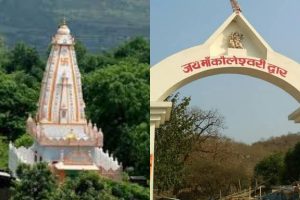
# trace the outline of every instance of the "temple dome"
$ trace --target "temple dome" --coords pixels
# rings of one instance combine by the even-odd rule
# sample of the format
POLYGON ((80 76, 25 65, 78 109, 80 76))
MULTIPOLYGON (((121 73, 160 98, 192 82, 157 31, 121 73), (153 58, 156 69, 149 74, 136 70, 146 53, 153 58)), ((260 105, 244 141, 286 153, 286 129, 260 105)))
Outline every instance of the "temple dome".
POLYGON ((60 26, 57 32, 57 34, 64 35, 69 35, 70 34, 70 30, 66 24, 64 24, 60 26))

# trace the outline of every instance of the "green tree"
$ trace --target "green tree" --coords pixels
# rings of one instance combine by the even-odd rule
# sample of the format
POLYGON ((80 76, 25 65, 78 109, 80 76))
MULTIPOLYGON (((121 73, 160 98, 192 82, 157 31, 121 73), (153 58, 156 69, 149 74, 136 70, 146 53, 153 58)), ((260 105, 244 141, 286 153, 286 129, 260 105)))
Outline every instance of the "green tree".
POLYGON ((219 129, 223 128, 223 118, 215 111, 205 111, 198 109, 189 109, 190 98, 185 97, 180 101, 178 93, 171 98, 173 105, 170 120, 160 127, 155 134, 155 174, 155 186, 159 191, 165 191, 173 188, 175 194, 177 189, 182 184, 184 169, 186 162, 193 151, 201 151, 201 144, 207 139, 212 136, 217 136, 219 129), (197 145, 197 150, 192 148, 197 145))
POLYGON ((150 168, 149 167, 150 151, 149 147, 150 143, 149 132, 149 124, 145 122, 133 127, 125 129, 125 133, 127 133, 128 134, 123 134, 120 139, 121 143, 120 144, 116 149, 116 154, 122 158, 126 158, 126 163, 130 163, 126 165, 130 165, 135 168, 134 173, 136 174, 143 175, 147 177, 149 177, 149 172, 150 168))
POLYGON ((23 82, 21 77, 27 76, 22 72, 18 72, 11 74, 6 74, 0 71, 0 95, 2 98, 0 102, 0 132, 5 135, 11 140, 15 140, 19 136, 25 133, 25 124, 26 118, 30 112, 35 112, 36 108, 36 104, 38 97, 38 92, 34 89, 29 87, 23 82))
POLYGON ((23 164, 20 165, 17 170, 17 175, 20 180, 15 180, 12 189, 12 200, 48 200, 53 199, 54 195, 56 191, 56 184, 55 179, 48 167, 46 163, 39 163, 35 165, 30 166, 23 164))
POLYGON ((290 183, 297 181, 300 179, 300 168, 299 170, 300 162, 300 142, 298 142, 294 147, 294 148, 289 150, 286 154, 284 159, 285 167, 284 174, 284 178, 285 182, 290 183))
POLYGON ((83 43, 80 40, 76 40, 75 47, 76 56, 77 60, 79 66, 81 66, 82 63, 84 59, 87 54, 87 50, 83 43))
POLYGON ((149 198, 149 190, 135 184, 122 183, 118 183, 114 182, 115 183, 111 183, 111 194, 119 199, 130 200, 148 200, 149 198))
POLYGON ((8 50, 5 43, 5 39, 4 38, 0 36, 0 70, 4 70, 4 66, 6 66, 9 60, 8 55, 8 50))
POLYGON ((140 37, 137 37, 126 42, 115 50, 114 53, 114 57, 118 59, 128 57, 137 59, 139 63, 150 63, 150 50, 149 41, 144 38, 140 37))
POLYGON ((79 41, 76 42, 75 47, 77 58, 78 64, 82 73, 88 73, 100 68, 108 67, 108 66, 116 64, 122 60, 130 59, 134 59, 139 63, 143 63, 150 64, 150 50, 149 41, 142 37, 138 37, 127 41, 118 47, 114 49, 109 51, 105 51, 97 54, 93 54, 89 53, 83 43, 79 41))
POLYGON ((30 47, 23 43, 17 43, 14 48, 9 53, 9 61, 5 67, 5 68, 8 73, 12 73, 16 71, 21 71, 21 70, 35 78, 40 81, 42 78, 42 76, 44 68, 44 64, 40 58, 40 57, 36 49, 30 47))
MULTIPOLYGON (((127 131, 142 123, 148 123, 149 119, 149 68, 147 64, 142 64, 133 59, 133 60, 128 59, 117 63, 108 67, 96 70, 88 74, 84 78, 84 93, 87 106, 87 113, 93 122, 97 123, 98 127, 102 127, 104 134, 104 146, 117 154, 117 156, 124 165, 124 167, 130 166, 134 166, 135 163, 131 162, 127 155, 116 150, 121 146, 125 147, 124 143, 126 143, 132 139, 127 131)), ((130 155, 134 154, 135 148, 126 153, 130 155)), ((148 151, 149 146, 144 150, 145 156, 148 151)), ((137 144, 134 140, 133 144, 137 144)))
POLYGON ((67 179, 56 193, 56 199, 65 200, 69 199, 80 200, 89 200, 91 199, 98 200, 102 199, 104 190, 104 186, 100 179, 99 175, 95 172, 82 172, 77 178, 71 179, 67 179))
POLYGON ((284 168, 284 159, 282 154, 276 153, 278 154, 273 154, 267 157, 262 160, 254 167, 255 177, 260 179, 262 182, 268 186, 277 185, 281 184, 282 176, 284 168))

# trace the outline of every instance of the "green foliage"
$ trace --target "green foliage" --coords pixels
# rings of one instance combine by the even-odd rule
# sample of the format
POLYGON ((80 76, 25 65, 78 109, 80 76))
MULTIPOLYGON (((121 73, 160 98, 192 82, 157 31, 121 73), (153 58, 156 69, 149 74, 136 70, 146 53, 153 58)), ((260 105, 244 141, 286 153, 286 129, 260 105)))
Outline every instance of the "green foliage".
POLYGON ((9 61, 8 54, 8 50, 6 46, 4 38, 0 36, 0 70, 4 70, 4 66, 7 65, 8 61, 9 61))
POLYGON ((113 195, 119 199, 130 200, 136 199, 141 200, 148 200, 149 198, 149 191, 144 189, 141 187, 136 185, 120 184, 115 184, 112 188, 111 190, 113 195))
POLYGON ((2 136, 0 138, 0 168, 1 170, 5 170, 8 169, 8 142, 6 137, 2 136))
POLYGON ((269 156, 260 161, 255 167, 254 169, 255 175, 257 178, 261 179, 264 184, 268 186, 277 185, 281 184, 284 167, 284 159, 282 154, 273 154, 269 156))
MULTIPOLYGON (((136 165, 135 162, 142 163, 146 158, 144 156, 148 157, 149 153, 149 145, 147 144, 149 135, 145 136, 146 125, 139 125, 142 123, 148 123, 149 119, 149 69, 148 65, 139 63, 135 60, 126 59, 108 67, 96 70, 88 74, 84 78, 84 93, 87 106, 87 110, 88 116, 102 128, 104 133, 104 142, 106 148, 115 151, 116 155, 123 164, 124 167, 136 165), (137 159, 142 159, 143 161, 139 161, 131 159, 132 154, 137 159), (132 149, 127 149, 126 147, 129 142, 132 149), (141 133, 142 135, 137 137, 133 134, 141 133), (140 140, 137 141, 130 141, 135 138, 140 140), (142 158, 135 154, 143 154, 142 158), (136 152, 136 148, 142 151, 143 152, 136 152), (139 148, 141 145, 145 147, 144 149, 139 148), (121 149, 125 147, 128 151, 121 149), (130 133, 131 129, 134 133, 130 133), (134 128, 139 126, 141 128, 134 128), (137 143, 142 142, 142 144, 137 143)), ((147 171, 145 169, 137 169, 140 171, 147 171)))
POLYGON ((119 59, 122 58, 130 57, 131 58, 135 58, 141 63, 150 63, 150 51, 149 42, 143 38, 142 37, 138 37, 125 43, 116 49, 114 53, 114 56, 119 59))
POLYGON ((98 200, 102 199, 104 186, 100 179, 98 174, 93 172, 88 172, 84 173, 81 173, 78 177, 74 179, 70 179, 66 180, 57 192, 56 197, 58 199, 73 199, 88 200, 93 199, 98 200))
POLYGON ((38 92, 34 89, 27 86, 22 79, 23 75, 26 76, 23 72, 17 72, 10 74, 6 74, 0 71, 0 95, 2 98, 0 102, 0 132, 5 135, 12 141, 25 132, 25 121, 28 113, 36 111, 36 104, 38 97, 38 92))
POLYGON ((156 131, 155 142, 155 184, 156 188, 160 191, 165 191, 181 183, 184 165, 184 161, 182 159, 185 154, 191 150, 191 146, 192 142, 186 135, 191 135, 192 133, 194 120, 193 122, 187 112, 188 106, 190 102, 190 98, 184 98, 180 103, 177 94, 172 100, 173 105, 172 110, 172 114, 170 120, 164 125, 156 131))
POLYGON ((61 184, 55 181, 54 177, 49 170, 46 164, 42 163, 39 163, 31 167, 25 164, 20 165, 17 170, 17 174, 21 181, 15 181, 12 190, 12 200, 29 200, 33 199, 50 200, 115 200, 119 199, 130 200, 144 200, 149 199, 149 190, 137 185, 123 182, 117 182, 102 178, 95 172, 81 172, 78 177, 71 179, 67 179, 61 184))
POLYGON ((98 55, 93 54, 84 52, 84 46, 82 46, 82 43, 76 43, 75 48, 76 48, 76 52, 78 59, 78 63, 80 67, 80 70, 84 73, 88 73, 101 68, 111 65, 116 64, 117 62, 116 58, 114 58, 112 54, 107 52, 104 52, 98 55), (79 49, 78 52, 77 54, 77 49, 79 49))
POLYGON ((113 151, 122 163, 124 167, 131 166, 135 168, 134 172, 142 175, 149 176, 149 116, 149 42, 142 38, 137 38, 127 42, 110 53, 106 52, 96 56, 86 53, 80 42, 76 48, 79 49, 79 65, 84 72, 87 73, 84 77, 84 93, 87 106, 87 115, 102 128, 105 135, 110 135, 104 139, 105 147, 113 151))
POLYGON ((300 168, 299 170, 300 162, 300 142, 298 142, 294 147, 294 148, 289 150, 286 154, 284 160, 285 165, 284 178, 285 182, 290 183, 297 181, 300 179, 300 168))
POLYGON ((36 104, 38 97, 38 91, 40 86, 39 82, 42 72, 43 64, 36 50, 22 43, 18 43, 12 50, 5 49, 5 44, 1 44, 0 49, 1 49, 0 58, 4 58, 0 62, 1 69, 0 74, 0 94, 2 98, 0 104, 0 131, 3 135, 7 136, 9 140, 14 140, 25 132, 25 120, 29 112, 35 112, 36 108, 36 104))
POLYGON ((10 62, 5 66, 6 72, 11 73, 15 71, 23 71, 27 74, 31 75, 33 77, 37 78, 37 80, 41 80, 43 72, 44 66, 44 64, 40 58, 38 53, 36 49, 30 47, 23 43, 17 43, 13 50, 11 51, 9 55, 10 59, 9 58, 10 62))
POLYGON ((22 136, 15 140, 15 145, 14 143, 15 147, 17 147, 18 148, 22 146, 26 148, 28 148, 32 146, 34 142, 34 140, 32 136, 27 133, 23 134, 22 136))
POLYGON ((177 94, 171 98, 173 104, 171 117, 169 121, 156 130, 155 140, 155 186, 159 192, 179 187, 182 183, 185 165, 192 152, 201 149, 194 149, 195 144, 201 147, 202 143, 208 138, 217 134, 220 128, 223 128, 223 118, 215 111, 203 111, 199 109, 189 109, 190 98, 185 97, 180 101, 178 94, 177 94))
POLYGON ((149 190, 146 189, 134 184, 130 184, 122 182, 116 182, 100 177, 98 173, 92 172, 83 172, 76 178, 71 180, 71 179, 66 180, 58 189, 56 195, 55 200, 70 200, 68 199, 77 200, 114 200, 118 199, 131 200, 144 200, 149 199, 149 190))
MULTIPOLYGON (((100 123, 104 129, 108 129, 110 127, 114 127, 119 126, 125 123, 130 126, 145 122, 149 114, 149 69, 147 65, 138 63, 134 61, 122 61, 117 65, 113 65, 104 69, 97 70, 85 76, 84 83, 84 90, 87 103, 90 106, 87 108, 89 115, 93 114, 92 119, 100 123), (103 123, 104 121, 109 123, 107 124, 103 123)), ((117 133, 111 133, 110 137, 105 140, 110 144, 110 140, 115 140, 113 135, 117 133)))
POLYGON ((17 176, 21 179, 26 178, 28 177, 26 176, 32 169, 30 165, 23 163, 19 164, 19 165, 16 170, 16 172, 17 176))
POLYGON ((87 50, 83 43, 80 41, 76 41, 74 48, 75 48, 76 56, 77 61, 79 66, 82 66, 82 62, 87 54, 87 50))
POLYGON ((138 37, 127 41, 123 44, 111 51, 107 51, 97 55, 89 53, 81 41, 77 41, 75 47, 78 63, 82 72, 87 73, 91 72, 97 69, 108 67, 112 65, 118 65, 119 62, 127 59, 134 60, 139 63, 143 63, 148 64, 150 63, 150 48, 149 41, 141 37, 138 37))
MULTIPOLYGON (((134 152, 134 155, 132 155, 133 159, 132 158, 132 163, 134 163, 133 167, 135 168, 135 173, 148 177, 149 175, 150 168, 149 164, 150 156, 150 145, 149 130, 150 128, 148 122, 144 122, 136 126, 129 132, 129 136, 132 142, 130 146, 131 147, 129 152, 134 152)), ((119 155, 122 151, 122 147, 125 148, 125 147, 124 143, 122 146, 117 149, 119 153, 119 155)))
POLYGON ((286 154, 284 155, 280 153, 276 153, 269 156, 262 160, 256 165, 254 170, 255 174, 255 176, 268 186, 282 184, 290 184, 300 179, 300 170, 298 166, 300 165, 300 142, 298 142, 293 148, 286 152, 286 154))
POLYGON ((20 200, 43 199, 53 199, 56 188, 56 183, 54 178, 52 174, 48 168, 47 164, 43 163, 39 163, 31 167, 24 164, 20 165, 17 170, 17 174, 21 181, 15 181, 12 190, 12 200, 20 200))
POLYGON ((127 182, 129 182, 130 178, 129 174, 127 172, 123 171, 122 174, 122 181, 127 182))
POLYGON ((101 182, 99 178, 99 175, 95 173, 83 173, 79 178, 79 180, 75 188, 75 193, 79 195, 79 196, 83 196, 87 193, 93 194, 94 192, 95 194, 95 195, 103 189, 104 189, 104 185, 101 182))
POLYGON ((150 168, 149 167, 150 151, 149 147, 150 143, 149 134, 149 124, 145 122, 140 124, 136 126, 131 126, 133 127, 125 129, 123 130, 129 134, 122 134, 120 138, 121 143, 119 145, 116 149, 116 151, 117 155, 121 158, 126 159, 125 165, 126 164, 128 165, 126 166, 130 166, 134 167, 134 171, 129 175, 136 174, 143 175, 147 177, 149 176, 149 172, 150 168))

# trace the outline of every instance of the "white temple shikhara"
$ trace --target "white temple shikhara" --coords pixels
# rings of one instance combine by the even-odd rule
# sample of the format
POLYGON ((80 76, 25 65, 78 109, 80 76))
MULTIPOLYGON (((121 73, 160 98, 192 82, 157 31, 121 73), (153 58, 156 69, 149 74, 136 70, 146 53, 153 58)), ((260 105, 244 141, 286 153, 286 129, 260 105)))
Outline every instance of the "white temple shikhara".
POLYGON ((22 147, 18 148, 14 147, 12 143, 9 146, 9 167, 15 177, 15 172, 19 163, 23 163, 32 164, 43 161, 48 163, 52 171, 62 179, 67 175, 82 170, 90 170, 97 171, 104 176, 115 178, 120 177, 120 172, 122 171, 122 167, 115 158, 107 152, 103 152, 103 133, 96 125, 86 119, 85 114, 85 104, 83 98, 80 72, 77 64, 76 55, 74 48, 75 43, 69 29, 64 21, 52 39, 52 47, 43 77, 37 113, 34 120, 30 115, 27 120, 27 132, 33 136, 35 141, 33 145, 29 148, 22 147))

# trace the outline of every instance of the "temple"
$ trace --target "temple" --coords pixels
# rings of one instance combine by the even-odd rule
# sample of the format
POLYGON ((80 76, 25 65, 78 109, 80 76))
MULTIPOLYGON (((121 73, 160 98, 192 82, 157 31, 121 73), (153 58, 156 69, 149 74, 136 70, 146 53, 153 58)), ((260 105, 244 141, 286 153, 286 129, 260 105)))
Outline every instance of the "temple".
POLYGON ((60 26, 56 34, 52 39, 52 48, 47 63, 42 82, 41 90, 38 105, 38 110, 35 118, 28 116, 26 127, 28 134, 31 134, 34 139, 34 144, 29 148, 22 147, 16 148, 11 142, 9 146, 9 167, 15 177, 17 166, 21 163, 32 164, 43 161, 48 163, 51 170, 62 179, 67 175, 71 176, 82 170, 90 170, 97 171, 104 176, 116 179, 120 178, 122 166, 115 158, 107 152, 103 152, 103 133, 96 125, 86 119, 85 112, 85 103, 83 99, 81 80, 81 75, 77 64, 76 55, 74 47, 75 43, 68 27, 64 21, 60 26))

